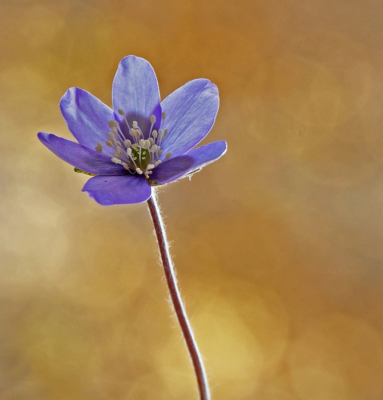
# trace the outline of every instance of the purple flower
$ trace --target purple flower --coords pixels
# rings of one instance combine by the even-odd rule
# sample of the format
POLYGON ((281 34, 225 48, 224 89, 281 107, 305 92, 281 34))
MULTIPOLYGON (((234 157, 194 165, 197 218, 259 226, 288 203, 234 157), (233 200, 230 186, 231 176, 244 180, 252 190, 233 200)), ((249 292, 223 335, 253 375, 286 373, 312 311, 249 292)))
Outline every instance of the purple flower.
POLYGON ((61 111, 68 127, 78 143, 64 139, 48 133, 39 132, 38 137, 43 144, 61 159, 74 166, 78 170, 95 176, 88 180, 83 189, 101 205, 130 204, 144 202, 151 196, 152 186, 169 183, 185 176, 220 158, 226 151, 226 142, 220 141, 194 148, 208 133, 214 124, 219 105, 219 97, 217 87, 207 79, 197 79, 189 82, 178 89, 161 102, 157 78, 151 65, 144 59, 133 56, 126 56, 120 63, 114 79, 112 92, 113 110, 88 92, 78 88, 71 88, 65 93, 60 102, 61 111))

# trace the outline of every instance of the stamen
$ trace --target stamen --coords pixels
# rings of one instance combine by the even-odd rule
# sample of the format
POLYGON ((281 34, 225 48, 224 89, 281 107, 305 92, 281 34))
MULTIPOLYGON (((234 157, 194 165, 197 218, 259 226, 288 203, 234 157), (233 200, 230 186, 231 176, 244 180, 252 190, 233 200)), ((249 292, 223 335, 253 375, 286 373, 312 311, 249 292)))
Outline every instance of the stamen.
POLYGON ((130 172, 131 169, 127 163, 123 162, 122 163, 123 167, 130 172))
POLYGON ((124 135, 121 130, 119 125, 117 125, 117 128, 113 127, 112 130, 114 135, 118 136, 121 141, 124 141, 125 139, 124 135))
POLYGON ((121 108, 120 110, 119 108, 118 113, 124 117, 124 120, 128 128, 129 131, 130 129, 130 127, 125 115, 125 113, 121 108))
POLYGON ((102 153, 103 146, 101 142, 98 142, 96 148, 95 146, 95 150, 99 153, 102 153))
MULTIPOLYGON (((150 131, 143 133, 137 121, 132 121, 132 128, 130 128, 125 116, 125 112, 121 109, 117 110, 119 115, 123 116, 128 128, 129 133, 133 139, 127 139, 121 129, 118 119, 109 121, 109 126, 112 132, 108 132, 108 139, 104 143, 112 149, 109 154, 113 153, 112 162, 122 165, 128 171, 132 174, 144 175, 147 179, 154 168, 158 166, 161 162, 158 158, 164 153, 161 147, 161 142, 168 134, 168 129, 152 130, 157 119, 155 115, 150 115, 150 131)), ((95 150, 101 153, 103 149, 103 143, 98 142, 95 150)), ((166 117, 165 111, 160 115, 163 121, 166 117)), ((168 159, 172 156, 172 153, 167 153, 165 158, 168 159)))

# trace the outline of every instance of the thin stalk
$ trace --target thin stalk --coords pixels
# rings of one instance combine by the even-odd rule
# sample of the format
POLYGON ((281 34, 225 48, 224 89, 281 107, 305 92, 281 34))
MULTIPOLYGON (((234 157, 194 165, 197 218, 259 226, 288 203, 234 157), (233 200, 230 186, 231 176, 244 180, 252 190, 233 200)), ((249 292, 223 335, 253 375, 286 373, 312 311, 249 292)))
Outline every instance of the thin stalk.
POLYGON ((147 202, 149 210, 153 223, 158 244, 161 258, 172 302, 178 320, 188 349, 197 378, 200 395, 200 400, 210 400, 210 395, 206 373, 200 352, 198 348, 183 304, 177 284, 176 276, 173 264, 171 258, 164 225, 157 202, 155 193, 147 202))

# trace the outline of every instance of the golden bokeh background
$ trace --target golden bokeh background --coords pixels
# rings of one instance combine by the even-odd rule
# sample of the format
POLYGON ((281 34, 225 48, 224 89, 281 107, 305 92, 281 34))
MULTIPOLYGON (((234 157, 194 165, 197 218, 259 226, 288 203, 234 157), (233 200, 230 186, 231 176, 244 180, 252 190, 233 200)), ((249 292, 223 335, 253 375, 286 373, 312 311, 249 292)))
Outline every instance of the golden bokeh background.
POLYGON ((221 106, 215 126, 204 143, 222 139, 228 141, 229 153, 199 174, 161 189, 159 197, 166 219, 181 288, 206 363, 214 400, 378 400, 383 398, 383 24, 383 6, 379 0, 251 0, 55 0, 0 0, 0 400, 192 400, 198 398, 194 375, 176 322, 170 311, 167 292, 146 205, 101 207, 80 190, 88 177, 73 173, 73 168, 56 158, 35 137, 40 130, 71 138, 57 106, 62 94, 72 85, 88 90, 110 106, 112 80, 120 59, 131 53, 148 59, 156 70, 163 98, 190 79, 205 77, 219 85, 221 106))

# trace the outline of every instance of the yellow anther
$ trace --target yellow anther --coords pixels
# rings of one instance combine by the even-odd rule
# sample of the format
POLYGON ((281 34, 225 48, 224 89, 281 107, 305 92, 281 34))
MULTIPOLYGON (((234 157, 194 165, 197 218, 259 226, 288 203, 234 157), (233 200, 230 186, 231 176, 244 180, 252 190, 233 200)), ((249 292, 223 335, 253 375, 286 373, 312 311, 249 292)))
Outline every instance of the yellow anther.
POLYGON ((112 120, 110 121, 109 122, 109 126, 110 128, 115 127, 119 126, 118 125, 117 121, 113 120, 112 120))
POLYGON ((166 118, 166 113, 164 112, 162 112, 161 116, 163 120, 166 118))
POLYGON ((120 115, 124 116, 125 114, 123 110, 121 109, 119 109, 118 112, 120 115))
POLYGON ((153 125, 156 121, 156 117, 153 115, 151 115, 150 117, 150 121, 153 125))
POLYGON ((113 147, 113 143, 109 140, 108 140, 105 142, 107 146, 112 147, 113 147))
POLYGON ((171 151, 170 153, 167 153, 165 157, 167 159, 169 159, 172 155, 171 151))

